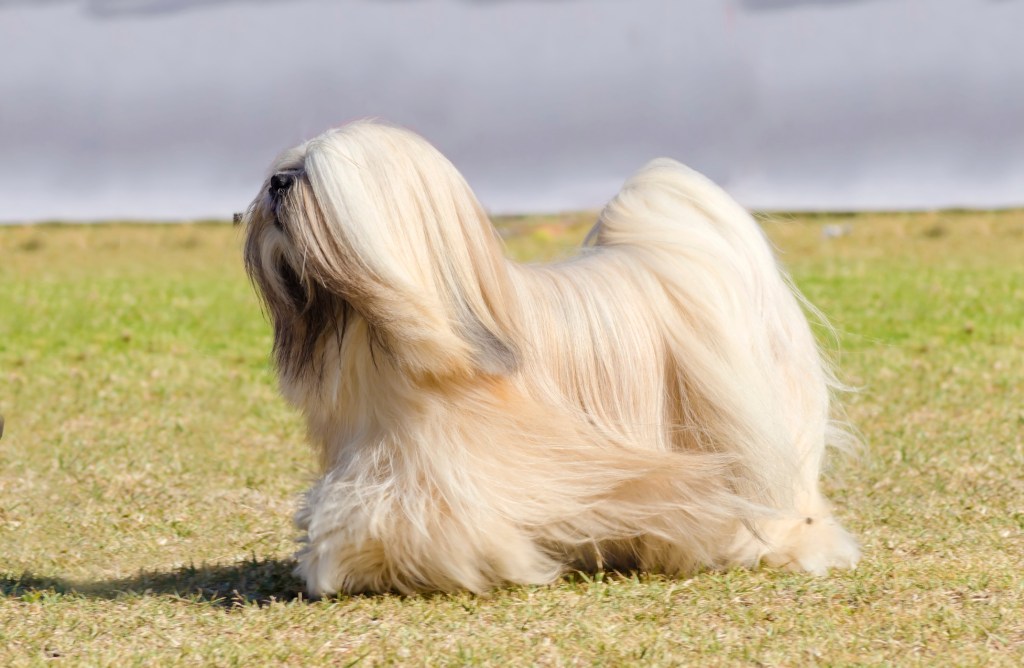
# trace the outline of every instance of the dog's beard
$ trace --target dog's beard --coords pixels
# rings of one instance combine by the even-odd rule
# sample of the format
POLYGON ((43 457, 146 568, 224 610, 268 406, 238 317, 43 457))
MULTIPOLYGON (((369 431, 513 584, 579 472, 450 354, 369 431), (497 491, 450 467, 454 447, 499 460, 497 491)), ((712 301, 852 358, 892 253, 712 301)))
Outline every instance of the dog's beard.
POLYGON ((290 207, 285 195, 280 202, 268 197, 255 204, 251 212, 244 253, 246 269, 272 323, 274 335, 273 352, 276 365, 282 377, 296 379, 314 372, 323 365, 318 363, 318 357, 324 353, 326 344, 340 347, 353 314, 352 308, 348 301, 328 290, 305 272, 300 254, 293 244, 294 226, 303 224, 300 217, 289 215, 290 207))
POLYGON ((278 268, 279 276, 291 301, 286 312, 279 310, 272 315, 274 326, 274 355, 279 371, 289 377, 296 377, 322 368, 323 364, 318 363, 317 357, 329 343, 340 349, 350 316, 351 307, 347 302, 332 295, 322 287, 308 281, 304 283, 288 263, 281 262, 278 268))

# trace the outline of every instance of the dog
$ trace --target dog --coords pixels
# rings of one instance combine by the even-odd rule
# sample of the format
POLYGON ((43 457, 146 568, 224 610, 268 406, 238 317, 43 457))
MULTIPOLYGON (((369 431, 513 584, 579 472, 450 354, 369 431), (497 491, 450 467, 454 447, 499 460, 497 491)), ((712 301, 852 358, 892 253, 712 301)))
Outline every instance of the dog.
POLYGON ((765 236, 751 216, 710 180, 670 159, 657 159, 638 171, 605 207, 576 258, 551 265, 525 265, 506 260, 499 236, 461 174, 435 147, 408 130, 361 120, 315 137, 279 157, 245 214, 244 263, 273 326, 273 354, 283 396, 303 413, 319 460, 319 478, 304 498, 295 523, 305 534, 296 567, 311 596, 367 592, 484 591, 507 583, 549 584, 570 570, 631 569, 680 575, 707 568, 775 566, 817 574, 857 564, 858 542, 837 523, 818 487, 826 445, 844 442, 848 433, 835 418, 835 395, 841 388, 815 341, 803 309, 811 309, 779 267, 765 236))

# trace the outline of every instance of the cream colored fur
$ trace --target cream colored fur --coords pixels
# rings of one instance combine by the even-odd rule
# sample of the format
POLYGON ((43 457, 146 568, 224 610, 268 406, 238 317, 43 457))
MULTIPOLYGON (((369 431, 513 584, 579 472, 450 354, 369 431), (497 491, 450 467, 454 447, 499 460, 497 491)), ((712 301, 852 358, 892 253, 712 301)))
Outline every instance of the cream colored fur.
POLYGON ((777 264, 761 229, 743 209, 706 178, 669 159, 655 160, 631 178, 605 209, 576 259, 543 267, 507 261, 494 229, 460 174, 436 149, 409 131, 361 121, 322 135, 283 155, 247 213, 246 265, 274 323, 276 356, 284 396, 304 413, 323 475, 307 495, 295 521, 307 536, 297 566, 311 595, 369 591, 483 590, 504 583, 550 583, 571 568, 632 568, 683 575, 705 567, 756 566, 759 562, 817 573, 857 563, 857 544, 834 520, 818 485, 826 444, 844 436, 829 419, 833 379, 814 341, 797 293, 777 264))

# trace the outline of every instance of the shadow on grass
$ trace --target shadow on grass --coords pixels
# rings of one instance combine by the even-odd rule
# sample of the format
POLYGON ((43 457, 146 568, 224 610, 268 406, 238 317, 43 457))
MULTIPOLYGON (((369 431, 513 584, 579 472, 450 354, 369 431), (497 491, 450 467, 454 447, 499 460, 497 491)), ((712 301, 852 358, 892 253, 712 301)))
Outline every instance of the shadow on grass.
MULTIPOLYGON (((164 572, 143 571, 131 577, 92 581, 79 581, 24 572, 20 575, 0 570, 0 598, 17 599, 26 602, 44 602, 62 598, 86 598, 112 600, 137 597, 166 597, 191 603, 199 603, 231 609, 248 605, 264 606, 276 602, 309 601, 302 580, 294 575, 295 561, 291 559, 263 559, 253 558, 242 562, 197 566, 191 565, 164 572)), ((623 580, 634 582, 649 578, 661 579, 668 576, 643 574, 633 571, 601 570, 596 572, 570 571, 559 580, 560 584, 571 587, 585 587, 623 580)), ((417 596, 427 599, 462 601, 476 596, 467 592, 424 592, 417 596)), ((338 598, 372 598, 396 596, 404 599, 403 594, 393 593, 337 595, 338 598)), ((520 585, 509 585, 509 589, 519 589, 520 585)))
POLYGON ((226 565, 191 565, 166 572, 142 572, 132 577, 95 581, 75 581, 35 575, 27 572, 20 575, 0 572, 0 595, 7 599, 17 598, 27 601, 43 600, 54 595, 107 599, 136 596, 169 596, 187 601, 212 604, 224 607, 233 607, 251 604, 261 605, 304 598, 302 582, 292 574, 295 561, 282 559, 253 559, 226 565))

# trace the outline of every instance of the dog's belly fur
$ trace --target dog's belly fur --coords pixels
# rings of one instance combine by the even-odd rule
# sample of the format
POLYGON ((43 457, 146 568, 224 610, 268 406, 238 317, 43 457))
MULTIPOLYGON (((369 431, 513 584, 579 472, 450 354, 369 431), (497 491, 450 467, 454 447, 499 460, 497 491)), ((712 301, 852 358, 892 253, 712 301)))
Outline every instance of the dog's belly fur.
MULTIPOLYGON (((297 565, 311 595, 369 591, 483 590, 504 583, 549 583, 571 568, 637 568, 677 575, 708 567, 771 565, 819 573, 857 563, 857 543, 835 522, 818 486, 826 442, 841 433, 830 421, 831 389, 837 386, 819 354, 795 292, 778 269, 764 236, 749 215, 707 180, 672 161, 656 161, 630 180, 601 216, 590 247, 571 262, 539 268, 505 262, 488 233, 439 215, 417 243, 397 237, 390 242, 415 265, 424 245, 448 248, 445 257, 414 268, 426 275, 442 266, 448 271, 422 290, 426 311, 370 284, 342 294, 354 306, 342 332, 325 332, 307 369, 281 374, 282 391, 307 417, 310 437, 320 454, 322 477, 307 495, 295 522, 307 535, 297 565), (492 283, 501 287, 486 298, 477 291, 492 283)), ((455 176, 431 182, 416 193, 452 188, 440 202, 469 197, 455 176)), ((283 220, 283 230, 310 222, 283 220)), ((304 257, 318 251, 288 250, 304 257)))

